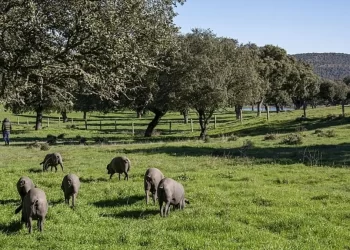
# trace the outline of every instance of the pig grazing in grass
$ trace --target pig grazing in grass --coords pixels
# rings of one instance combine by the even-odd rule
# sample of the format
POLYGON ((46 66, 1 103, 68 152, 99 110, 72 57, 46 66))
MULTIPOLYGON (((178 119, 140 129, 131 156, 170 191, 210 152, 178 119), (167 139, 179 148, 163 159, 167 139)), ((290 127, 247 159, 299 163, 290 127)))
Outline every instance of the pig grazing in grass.
POLYGON ((72 207, 76 206, 75 205, 76 198, 80 187, 80 181, 78 176, 74 174, 67 174, 63 179, 61 187, 64 193, 65 201, 68 205, 70 197, 72 197, 72 207))
POLYGON ((54 167, 56 171, 54 172, 57 172, 57 165, 59 164, 61 167, 63 172, 63 162, 62 157, 60 153, 50 153, 52 154, 47 154, 44 159, 43 162, 40 163, 40 166, 42 163, 43 167, 43 171, 47 171, 48 167, 52 166, 51 167, 51 172, 53 168, 54 167))
POLYGON ((24 176, 20 178, 17 183, 17 189, 19 194, 21 198, 21 201, 23 201, 24 196, 27 194, 30 189, 35 188, 35 186, 33 182, 29 177, 24 176))
POLYGON ((117 173, 119 174, 119 181, 120 179, 120 174, 124 173, 125 175, 125 176, 124 180, 129 178, 128 173, 129 172, 131 167, 131 163, 129 159, 127 157, 123 156, 124 157, 117 157, 113 158, 111 162, 107 165, 107 170, 109 175, 110 173, 110 180, 114 174, 117 173))
POLYGON ((158 198, 160 209, 160 215, 164 217, 165 216, 169 215, 170 211, 170 205, 174 205, 174 208, 184 209, 186 203, 190 204, 189 203, 189 202, 185 197, 185 193, 183 185, 176 181, 170 178, 164 178, 159 183, 157 192, 158 194, 158 198), (163 202, 165 202, 165 207, 163 207, 163 202))
POLYGON ((162 172, 159 169, 155 168, 148 168, 144 176, 144 188, 146 196, 146 204, 150 203, 149 202, 149 194, 151 191, 152 195, 154 205, 157 198, 157 190, 159 182, 164 178, 164 176, 162 172))
POLYGON ((26 225, 29 231, 29 233, 32 233, 32 220, 37 220, 38 228, 41 233, 43 230, 43 226, 48 209, 48 205, 45 192, 42 190, 38 188, 32 188, 34 189, 30 189, 28 193, 24 196, 21 206, 16 209, 15 213, 18 213, 21 209, 22 211, 22 219, 21 219, 26 225))

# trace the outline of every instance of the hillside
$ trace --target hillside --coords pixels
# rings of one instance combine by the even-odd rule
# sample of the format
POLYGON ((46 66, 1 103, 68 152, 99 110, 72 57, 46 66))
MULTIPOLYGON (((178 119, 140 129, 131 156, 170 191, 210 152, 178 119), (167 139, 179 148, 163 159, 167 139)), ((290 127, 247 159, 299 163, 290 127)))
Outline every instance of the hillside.
POLYGON ((313 65, 316 73, 320 76, 324 78, 331 79, 335 80, 342 79, 347 76, 350 76, 350 54, 338 53, 305 53, 299 54, 292 55, 301 60, 305 61, 313 65))

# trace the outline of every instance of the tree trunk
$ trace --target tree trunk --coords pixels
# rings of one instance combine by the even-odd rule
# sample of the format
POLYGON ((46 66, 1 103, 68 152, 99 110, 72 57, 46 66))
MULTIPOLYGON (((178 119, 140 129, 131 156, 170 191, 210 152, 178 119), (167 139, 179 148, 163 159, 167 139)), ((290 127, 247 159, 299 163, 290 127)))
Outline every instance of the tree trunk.
POLYGON ((257 103, 257 117, 260 117, 261 115, 261 109, 263 101, 262 99, 261 101, 257 103))
POLYGON ((38 108, 36 111, 36 119, 35 130, 40 130, 42 127, 42 120, 43 110, 42 108, 38 108))
POLYGON ((306 118, 306 111, 307 105, 306 101, 303 101, 303 106, 302 104, 303 108, 304 118, 306 118))
POLYGON ((64 123, 68 122, 67 112, 65 111, 63 111, 61 112, 63 124, 64 123))
POLYGON ((199 119, 200 129, 201 127, 200 139, 205 140, 205 139, 207 135, 207 126, 209 121, 210 120, 206 118, 205 112, 201 110, 202 111, 198 111, 199 119))
POLYGON ((189 113, 187 109, 185 110, 184 110, 181 112, 183 116, 184 120, 184 124, 188 124, 188 113, 189 113))
POLYGON ((267 105, 269 104, 265 105, 265 107, 267 115, 267 119, 269 122, 270 116, 269 105, 267 105))
POLYGON ((143 114, 144 116, 144 108, 137 108, 136 111, 137 115, 137 119, 138 117, 139 119, 142 118, 143 114))
POLYGON ((241 114, 242 106, 238 105, 235 105, 235 112, 236 118, 237 120, 241 120, 241 114))
POLYGON ((242 125, 243 123, 243 109, 241 106, 240 113, 240 121, 242 125))
POLYGON ((154 129, 158 124, 160 120, 166 113, 167 112, 161 111, 157 111, 153 113, 155 114, 155 115, 153 119, 149 124, 145 132, 144 137, 151 137, 153 133, 154 129))
POLYGON ((279 104, 275 104, 276 112, 277 113, 281 112, 280 111, 280 107, 279 104))
POLYGON ((85 111, 83 111, 83 119, 86 120, 87 114, 87 112, 85 111))
POLYGON ((345 103, 343 100, 341 104, 342 106, 342 116, 345 117, 345 103))
POLYGON ((251 111, 254 112, 254 104, 252 104, 251 107, 251 111))

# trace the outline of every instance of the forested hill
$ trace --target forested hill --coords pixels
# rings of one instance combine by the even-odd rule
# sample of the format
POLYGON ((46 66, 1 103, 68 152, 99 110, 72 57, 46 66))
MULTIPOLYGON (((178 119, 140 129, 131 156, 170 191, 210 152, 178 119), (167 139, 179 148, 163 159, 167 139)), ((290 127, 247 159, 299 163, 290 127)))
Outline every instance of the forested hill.
POLYGON ((317 74, 323 78, 331 79, 336 80, 341 80, 345 77, 350 75, 350 54, 338 53, 305 53, 299 54, 292 55, 299 59, 307 62, 313 65, 316 74, 317 74))

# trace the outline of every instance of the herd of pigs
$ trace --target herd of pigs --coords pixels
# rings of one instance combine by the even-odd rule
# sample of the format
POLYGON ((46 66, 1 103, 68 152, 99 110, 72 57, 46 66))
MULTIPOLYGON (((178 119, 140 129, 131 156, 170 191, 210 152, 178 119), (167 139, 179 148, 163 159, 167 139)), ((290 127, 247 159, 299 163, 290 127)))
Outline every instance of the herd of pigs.
MULTIPOLYGON (((156 168, 150 168, 146 170, 144 177, 144 187, 146 198, 146 204, 148 204, 150 194, 152 195, 153 203, 158 199, 159 203, 160 213, 162 217, 169 215, 170 209, 170 205, 172 205, 174 209, 184 209, 186 203, 190 203, 185 197, 185 192, 182 184, 170 178, 165 178, 162 172, 156 168), (162 206, 164 202, 166 206, 162 206)), ((46 215, 48 211, 48 204, 45 192, 41 189, 37 188, 34 183, 29 177, 23 176, 17 181, 17 189, 21 199, 21 204, 15 211, 16 214, 22 211, 21 220, 26 226, 31 234, 32 230, 32 220, 37 220, 37 223, 39 231, 43 231, 43 226, 46 215)), ((61 188, 64 194, 65 201, 68 205, 71 197, 72 197, 72 207, 75 207, 75 202, 80 186, 80 181, 78 176, 74 174, 67 174, 62 181, 61 188)), ((107 170, 111 180, 111 178, 115 173, 119 173, 119 181, 120 179, 120 175, 124 173, 124 181, 129 179, 128 171, 129 172, 132 164, 126 156, 113 158, 107 166, 107 170)), ((63 163, 61 154, 59 153, 46 154, 44 161, 39 164, 43 166, 43 171, 47 171, 49 167, 57 172, 57 166, 60 165, 63 172, 63 163)))

